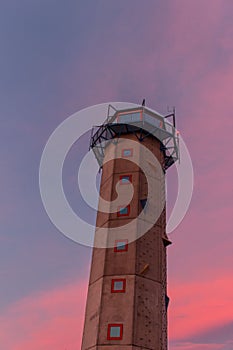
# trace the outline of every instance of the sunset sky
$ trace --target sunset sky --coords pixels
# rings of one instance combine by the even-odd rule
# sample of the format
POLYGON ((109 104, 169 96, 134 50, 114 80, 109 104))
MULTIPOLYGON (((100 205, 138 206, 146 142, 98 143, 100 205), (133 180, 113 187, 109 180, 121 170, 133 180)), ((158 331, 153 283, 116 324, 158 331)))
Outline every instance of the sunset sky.
MULTIPOLYGON (((91 255, 91 249, 75 243, 63 236, 53 225, 44 210, 39 191, 39 164, 43 149, 51 133, 67 117, 85 107, 108 101, 123 101, 140 103, 144 97, 148 106, 162 113, 167 113, 167 106, 176 106, 178 128, 188 147, 193 163, 195 181, 192 201, 187 216, 169 238, 174 242, 168 252, 168 290, 171 301, 169 307, 169 350, 233 350, 233 234, 231 225, 233 188, 232 143, 233 121, 233 2, 229 0, 84 0, 2 0, 0 6, 0 51, 1 180, 0 283, 0 350, 80 350, 91 255)), ((64 185, 67 196, 75 211, 91 222, 95 222, 95 213, 84 206, 76 187, 77 167, 89 144, 85 135, 69 154, 64 172, 64 185)), ((176 171, 172 168, 168 175, 168 204, 171 208, 176 191, 176 171)))

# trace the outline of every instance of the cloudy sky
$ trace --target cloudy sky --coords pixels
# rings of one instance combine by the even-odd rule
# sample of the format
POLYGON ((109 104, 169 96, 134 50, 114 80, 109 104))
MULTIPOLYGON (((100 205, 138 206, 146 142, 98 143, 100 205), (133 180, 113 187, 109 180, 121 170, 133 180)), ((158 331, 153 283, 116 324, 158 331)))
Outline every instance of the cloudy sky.
MULTIPOLYGON (((169 350, 231 350, 233 346, 233 258, 232 251, 233 237, 231 224, 232 210, 232 181, 233 81, 233 29, 232 25, 233 5, 232 0, 117 0, 84 0, 0 0, 0 60, 1 178, 0 287, 0 348, 6 350, 75 350, 80 348, 91 254, 91 249, 72 242, 61 234, 50 221, 41 202, 38 177, 40 158, 47 139, 56 127, 70 115, 85 107, 108 101, 124 101, 140 103, 144 97, 151 108, 166 114, 167 106, 176 106, 178 127, 187 145, 193 161, 195 180, 193 197, 188 214, 171 236, 173 244, 169 249, 168 268, 169 295, 171 299, 169 314, 169 350)), ((94 222, 96 213, 85 211, 76 187, 76 167, 88 146, 88 137, 83 137, 82 141, 70 151, 64 172, 66 193, 76 211, 94 222)), ((171 193, 175 192, 175 170, 170 170, 171 193)))

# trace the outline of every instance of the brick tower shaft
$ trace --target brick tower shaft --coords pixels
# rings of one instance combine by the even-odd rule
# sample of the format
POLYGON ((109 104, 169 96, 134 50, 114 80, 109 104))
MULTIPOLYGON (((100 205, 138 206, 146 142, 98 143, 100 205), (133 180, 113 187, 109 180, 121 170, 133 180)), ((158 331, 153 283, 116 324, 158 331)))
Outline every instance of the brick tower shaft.
POLYGON ((118 110, 113 106, 109 104, 107 118, 104 123, 93 131, 90 145, 102 170, 100 189, 100 197, 96 223, 95 241, 92 259, 82 344, 82 350, 167 350, 167 308, 169 299, 167 295, 167 271, 166 254, 167 246, 171 243, 166 236, 166 211, 165 172, 179 158, 178 135, 175 128, 175 111, 166 116, 162 115, 143 106, 118 110), (172 117, 172 122, 167 119, 172 117))
MULTIPOLYGON (((135 349, 167 350, 167 321, 166 302, 167 296, 166 287, 167 281, 166 270, 166 247, 169 243, 165 232, 166 220, 165 205, 159 218, 148 232, 138 239, 129 243, 125 237, 118 237, 112 248, 94 248, 93 252, 89 285, 83 339, 82 350, 131 350, 135 349)), ((137 217, 145 205, 148 193, 148 186, 146 177, 139 166, 130 161, 132 152, 138 152, 140 158, 140 149, 125 148, 124 143, 120 143, 121 139, 131 139, 140 144, 135 135, 127 134, 120 137, 114 147, 116 152, 122 156, 104 164, 102 174, 100 189, 100 194, 105 200, 112 201, 117 197, 116 188, 117 181, 122 186, 127 186, 129 182, 133 184, 134 194, 129 205, 125 207, 123 202, 117 213, 108 213, 97 212, 97 227, 121 227, 137 217)), ((148 172, 154 187, 155 204, 165 203, 165 181, 164 176, 159 176, 155 166, 148 165, 148 172)), ((143 140, 143 145, 155 155, 163 168, 164 162, 164 156, 160 146, 160 142, 151 135, 143 140)), ((140 223, 135 226, 135 232, 140 223)))

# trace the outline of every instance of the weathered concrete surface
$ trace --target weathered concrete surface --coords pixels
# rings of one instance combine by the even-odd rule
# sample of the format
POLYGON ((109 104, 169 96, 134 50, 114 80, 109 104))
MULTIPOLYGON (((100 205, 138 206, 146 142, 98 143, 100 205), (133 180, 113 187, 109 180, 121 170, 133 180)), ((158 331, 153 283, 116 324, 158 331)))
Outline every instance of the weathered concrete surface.
MULTIPOLYGON (((85 320, 85 325, 83 337, 82 350, 149 350, 167 350, 167 316, 165 306, 166 282, 166 249, 161 238, 166 237, 165 228, 166 213, 164 209, 158 220, 148 232, 136 241, 129 244, 127 252, 114 252, 114 248, 103 249, 94 248, 93 253, 85 320), (107 340, 107 328, 110 323, 123 323, 123 335, 122 340, 107 340), (126 293, 111 293, 111 278, 126 278, 126 293)), ((120 175, 131 174, 134 188, 134 195, 130 204, 130 215, 126 217, 118 217, 116 213, 109 214, 98 212, 97 227, 120 227, 139 215, 142 209, 140 200, 147 197, 148 191, 146 178, 139 167, 128 160, 116 159, 105 164, 103 168, 100 191, 101 196, 106 200, 110 201, 116 199, 116 184, 119 180, 120 175)), ((165 198, 165 187, 164 180, 154 165, 148 164, 147 172, 153 180, 152 205, 158 208, 165 198)), ((159 142, 152 137, 147 137, 142 144, 152 151, 162 165, 164 161, 159 142)), ((137 225, 143 224, 143 220, 154 222, 153 212, 145 216, 137 225)), ((122 148, 114 148, 115 155, 121 154, 122 148)), ((129 139, 138 140, 132 135, 127 135, 129 139)), ((139 227, 135 226, 135 236, 139 227)), ((113 152, 112 148, 109 152, 113 152)), ((138 157, 140 158, 140 151, 138 157)))

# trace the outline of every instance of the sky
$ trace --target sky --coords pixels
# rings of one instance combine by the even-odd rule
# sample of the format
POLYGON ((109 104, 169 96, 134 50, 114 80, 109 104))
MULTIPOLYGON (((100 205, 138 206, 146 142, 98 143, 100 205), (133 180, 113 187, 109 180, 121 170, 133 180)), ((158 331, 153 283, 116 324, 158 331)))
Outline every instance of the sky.
MULTIPOLYGON (((88 106, 109 101, 140 103, 144 97, 148 106, 165 114, 168 106, 176 106, 177 125, 191 155, 195 176, 193 198, 187 215, 170 237, 173 242, 168 251, 168 290, 171 301, 169 308, 169 350, 231 350, 233 346, 233 261, 232 248, 233 240, 231 223, 232 213, 232 170, 233 86, 233 29, 232 25, 233 5, 232 0, 126 0, 67 1, 55 0, 2 0, 0 4, 0 75, 1 161, 0 184, 1 188, 0 211, 1 224, 0 241, 0 348, 4 350, 75 350, 80 348, 91 257, 91 249, 70 241, 54 227, 44 210, 39 191, 39 166, 43 148, 54 129, 70 115, 88 106)), ((89 142, 87 134, 70 152, 64 177, 66 193, 75 210, 88 220, 95 221, 95 212, 86 212, 76 186, 76 166, 85 154, 89 142)), ((168 204, 172 202, 176 191, 175 168, 168 172, 168 204)))

